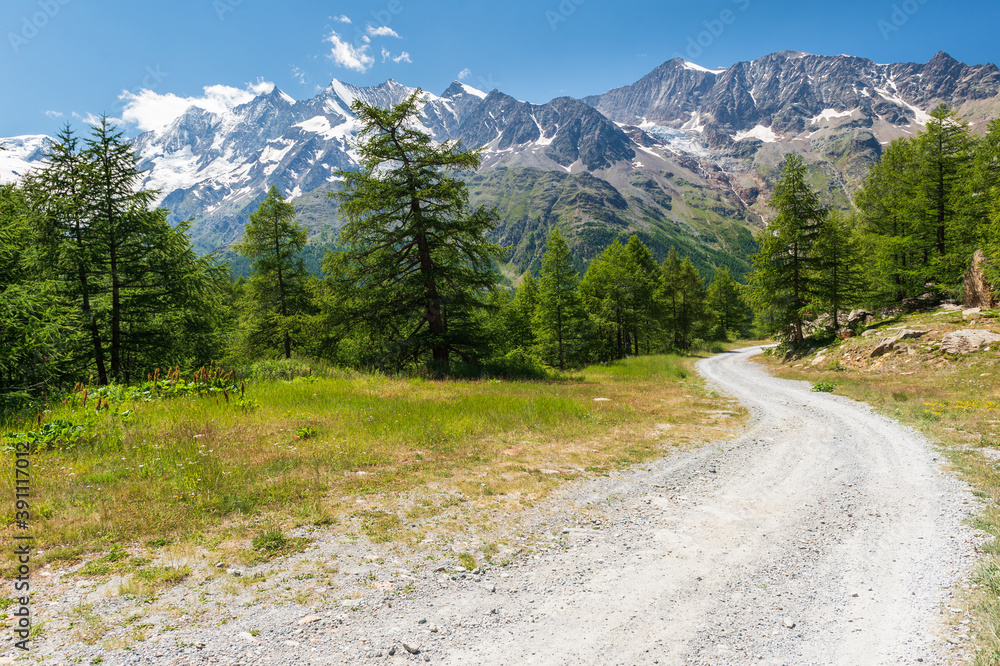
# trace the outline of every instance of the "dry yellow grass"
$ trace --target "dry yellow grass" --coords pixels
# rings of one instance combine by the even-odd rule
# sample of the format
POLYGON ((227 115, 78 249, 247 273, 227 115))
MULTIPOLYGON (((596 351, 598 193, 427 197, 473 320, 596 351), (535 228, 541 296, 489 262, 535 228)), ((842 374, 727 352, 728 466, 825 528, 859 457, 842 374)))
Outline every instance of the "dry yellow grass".
MULTIPOLYGON (((431 381, 356 374, 266 382, 248 387, 243 407, 217 396, 158 400, 128 399, 103 412, 67 405, 44 415, 44 420, 86 424, 86 436, 73 444, 33 454, 33 513, 31 531, 41 552, 37 562, 77 559, 115 543, 147 546, 150 551, 186 542, 225 561, 246 560, 248 540, 259 533, 261 521, 281 529, 308 524, 378 540, 418 543, 431 532, 486 528, 494 516, 506 518, 537 502, 560 483, 662 455, 664 449, 720 437, 712 410, 742 411, 724 399, 706 394, 700 381, 692 376, 692 359, 654 356, 591 369, 550 382, 431 381)), ((12 504, 3 511, 5 536, 14 532, 12 504)), ((0 479, 0 492, 13 497, 13 478, 0 479)))

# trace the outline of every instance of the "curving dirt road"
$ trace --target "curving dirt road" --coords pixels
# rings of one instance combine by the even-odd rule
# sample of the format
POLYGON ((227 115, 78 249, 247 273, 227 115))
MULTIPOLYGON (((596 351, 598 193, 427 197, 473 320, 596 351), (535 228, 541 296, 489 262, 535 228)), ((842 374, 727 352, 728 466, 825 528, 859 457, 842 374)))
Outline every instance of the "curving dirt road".
MULTIPOLYGON (((811 392, 805 383, 774 379, 749 359, 760 347, 721 355, 698 363, 698 370, 720 390, 736 397, 753 412, 749 428, 739 439, 659 463, 658 467, 582 490, 575 499, 582 504, 601 500, 609 491, 625 498, 611 509, 600 537, 583 530, 569 534, 576 547, 546 557, 514 576, 488 605, 499 606, 506 620, 448 647, 446 664, 850 664, 943 663, 952 658, 941 611, 972 558, 973 534, 960 523, 973 506, 967 490, 939 469, 943 461, 919 435, 871 412, 866 406, 837 396, 811 392)), ((447 606, 435 608, 439 625, 450 620, 447 606)))
POLYGON ((749 358, 761 350, 755 347, 701 361, 697 369, 719 390, 735 396, 752 411, 748 427, 739 437, 603 478, 573 484, 534 518, 548 534, 548 547, 513 564, 474 574, 455 574, 426 561, 413 568, 406 595, 375 595, 310 610, 276 599, 274 606, 252 604, 232 612, 239 619, 206 629, 180 629, 162 640, 103 655, 105 664, 413 664, 423 662, 463 665, 828 664, 939 664, 963 659, 963 625, 950 596, 972 562, 975 536, 961 521, 975 508, 967 488, 939 469, 944 462, 922 437, 840 396, 810 392, 809 385, 772 378, 749 358))

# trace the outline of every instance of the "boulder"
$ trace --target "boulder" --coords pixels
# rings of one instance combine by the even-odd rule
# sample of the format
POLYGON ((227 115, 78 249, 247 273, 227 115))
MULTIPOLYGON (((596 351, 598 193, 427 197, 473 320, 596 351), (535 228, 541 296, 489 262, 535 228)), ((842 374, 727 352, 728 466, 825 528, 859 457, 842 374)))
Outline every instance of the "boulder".
POLYGON ((989 331, 968 329, 958 331, 945 335, 941 341, 941 350, 948 353, 955 354, 964 354, 973 352, 986 345, 1000 342, 1000 335, 989 331))
POLYGON ((874 314, 862 309, 855 309, 850 312, 847 318, 847 326, 850 328, 855 328, 859 325, 866 325, 874 319, 874 314))
POLYGON ((912 339, 919 338, 929 333, 929 330, 901 329, 892 336, 880 339, 870 354, 870 358, 877 358, 893 350, 897 342, 906 339, 912 339))
POLYGON ((848 328, 839 329, 836 333, 838 339, 844 340, 855 337, 855 333, 852 329, 848 328))

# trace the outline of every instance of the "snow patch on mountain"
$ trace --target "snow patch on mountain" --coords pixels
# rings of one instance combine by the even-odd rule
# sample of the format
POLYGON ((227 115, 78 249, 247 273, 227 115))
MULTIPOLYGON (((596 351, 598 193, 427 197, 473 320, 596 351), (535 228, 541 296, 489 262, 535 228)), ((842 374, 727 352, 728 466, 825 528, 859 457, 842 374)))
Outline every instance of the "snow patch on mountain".
POLYGON ((738 132, 732 137, 734 141, 738 142, 747 139, 756 139, 766 143, 774 143, 780 140, 779 136, 775 133, 771 127, 766 127, 758 125, 749 130, 738 132))
POLYGON ((0 183, 12 183, 17 181, 29 172, 37 163, 51 144, 51 139, 44 135, 23 135, 0 140, 0 145, 6 150, 0 150, 0 183))
POLYGON ((811 124, 813 125, 825 122, 829 122, 836 119, 851 117, 857 110, 857 109, 846 111, 840 111, 830 108, 824 110, 818 115, 811 119, 811 124))

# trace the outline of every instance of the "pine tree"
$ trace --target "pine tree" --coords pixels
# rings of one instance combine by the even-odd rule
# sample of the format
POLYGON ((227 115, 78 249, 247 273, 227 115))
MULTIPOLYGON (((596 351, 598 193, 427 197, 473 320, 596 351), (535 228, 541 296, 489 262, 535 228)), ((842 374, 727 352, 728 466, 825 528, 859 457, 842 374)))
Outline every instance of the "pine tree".
POLYGON ((60 295, 58 283, 39 277, 26 260, 33 244, 29 221, 32 214, 22 190, 12 185, 0 185, 0 420, 56 387, 71 374, 70 358, 78 346, 78 326, 72 306, 60 295))
POLYGON ((831 309, 829 313, 835 329, 840 327, 840 315, 845 308, 859 303, 863 300, 865 288, 860 266, 860 249, 852 222, 848 220, 839 212, 832 212, 824 221, 814 247, 814 252, 818 261, 818 274, 815 281, 815 292, 818 302, 831 309))
POLYGON ((553 229, 548 238, 546 251, 543 256, 538 291, 538 302, 534 318, 534 328, 545 358, 558 362, 560 370, 566 370, 568 359, 573 360, 579 351, 583 324, 586 318, 578 291, 579 276, 573 265, 567 244, 557 229, 553 229))
POLYGON ((670 337, 668 346, 675 350, 684 351, 689 350, 697 333, 704 323, 706 314, 705 309, 706 293, 703 280, 688 257, 681 258, 673 247, 670 252, 661 266, 663 281, 659 298, 663 305, 664 318, 670 337))
POLYGON ((324 271, 337 277, 327 283, 326 313, 343 338, 347 331, 361 326, 374 335, 388 335, 398 361, 422 359, 428 351, 438 369, 447 370, 452 351, 470 361, 485 351, 478 318, 485 296, 496 286, 497 276, 494 266, 506 253, 485 238, 494 228, 497 219, 493 210, 469 208, 466 183, 446 173, 450 171, 474 171, 480 164, 479 153, 463 149, 460 142, 448 141, 437 146, 419 126, 420 90, 390 109, 380 109, 356 99, 351 108, 362 124, 358 146, 360 170, 338 172, 344 179, 343 190, 336 194, 345 223, 340 236, 346 251, 330 258, 324 271))
POLYGON ((923 292, 926 279, 924 253, 918 241, 917 226, 917 178, 920 158, 916 143, 910 139, 897 139, 888 146, 879 162, 871 167, 863 188, 855 195, 866 258, 864 269, 872 303, 876 305, 896 305, 905 298, 918 296, 923 292))
POLYGON ((728 332, 735 332, 741 335, 746 327, 746 307, 741 297, 740 290, 741 285, 733 279, 728 267, 721 266, 716 268, 713 281, 709 288, 707 295, 707 305, 714 321, 713 336, 720 340, 728 340, 728 332))
POLYGON ((932 112, 931 118, 917 140, 920 157, 920 166, 917 199, 920 214, 916 222, 916 231, 924 251, 925 279, 946 288, 958 286, 975 249, 976 233, 979 221, 970 217, 972 204, 966 185, 972 174, 973 141, 967 124, 959 118, 943 103, 932 112))
POLYGON ((532 350, 536 344, 536 338, 533 327, 532 321, 538 302, 539 295, 537 284, 531 274, 527 272, 523 277, 510 307, 510 315, 509 330, 513 347, 519 347, 525 350, 532 350))
POLYGON ((137 168, 137 158, 121 132, 103 118, 93 128, 82 149, 70 130, 64 130, 42 169, 28 178, 25 188, 35 213, 33 227, 38 243, 32 251, 34 267, 45 277, 60 281, 63 294, 76 304, 91 345, 85 361, 97 374, 99 383, 127 382, 155 368, 206 357, 210 351, 203 344, 213 336, 204 334, 212 325, 211 301, 223 274, 211 259, 196 257, 186 234, 187 224, 170 227, 165 209, 150 209, 156 193, 140 189, 144 174, 137 168))
POLYGON ((632 348, 633 322, 635 317, 632 293, 634 286, 631 256, 617 237, 607 248, 591 262, 579 285, 579 291, 583 305, 593 318, 603 340, 604 352, 601 357, 607 359, 620 359, 628 355, 632 348))
POLYGON ((813 281, 817 259, 811 252, 828 209, 821 205, 817 193, 807 184, 807 169, 801 157, 790 153, 786 158, 770 204, 777 214, 759 238, 760 250, 753 258, 754 270, 750 277, 748 292, 755 312, 768 312, 772 314, 774 324, 781 328, 790 327, 792 339, 797 342, 803 341, 803 314, 809 303, 814 291, 813 281))
POLYGON ((286 201, 277 188, 271 185, 265 199, 249 217, 243 239, 236 247, 237 252, 252 261, 252 276, 245 286, 242 308, 249 348, 254 354, 275 346, 280 348, 286 359, 291 358, 293 335, 299 330, 301 318, 310 311, 311 305, 308 289, 309 277, 300 255, 307 241, 307 231, 295 220, 295 206, 286 201))
POLYGON ((645 347, 645 353, 650 353, 655 330, 660 316, 659 305, 656 295, 661 289, 662 274, 654 257, 645 244, 636 236, 632 236, 627 245, 631 284, 630 294, 633 317, 633 330, 634 352, 638 356, 641 352, 640 341, 645 347))

